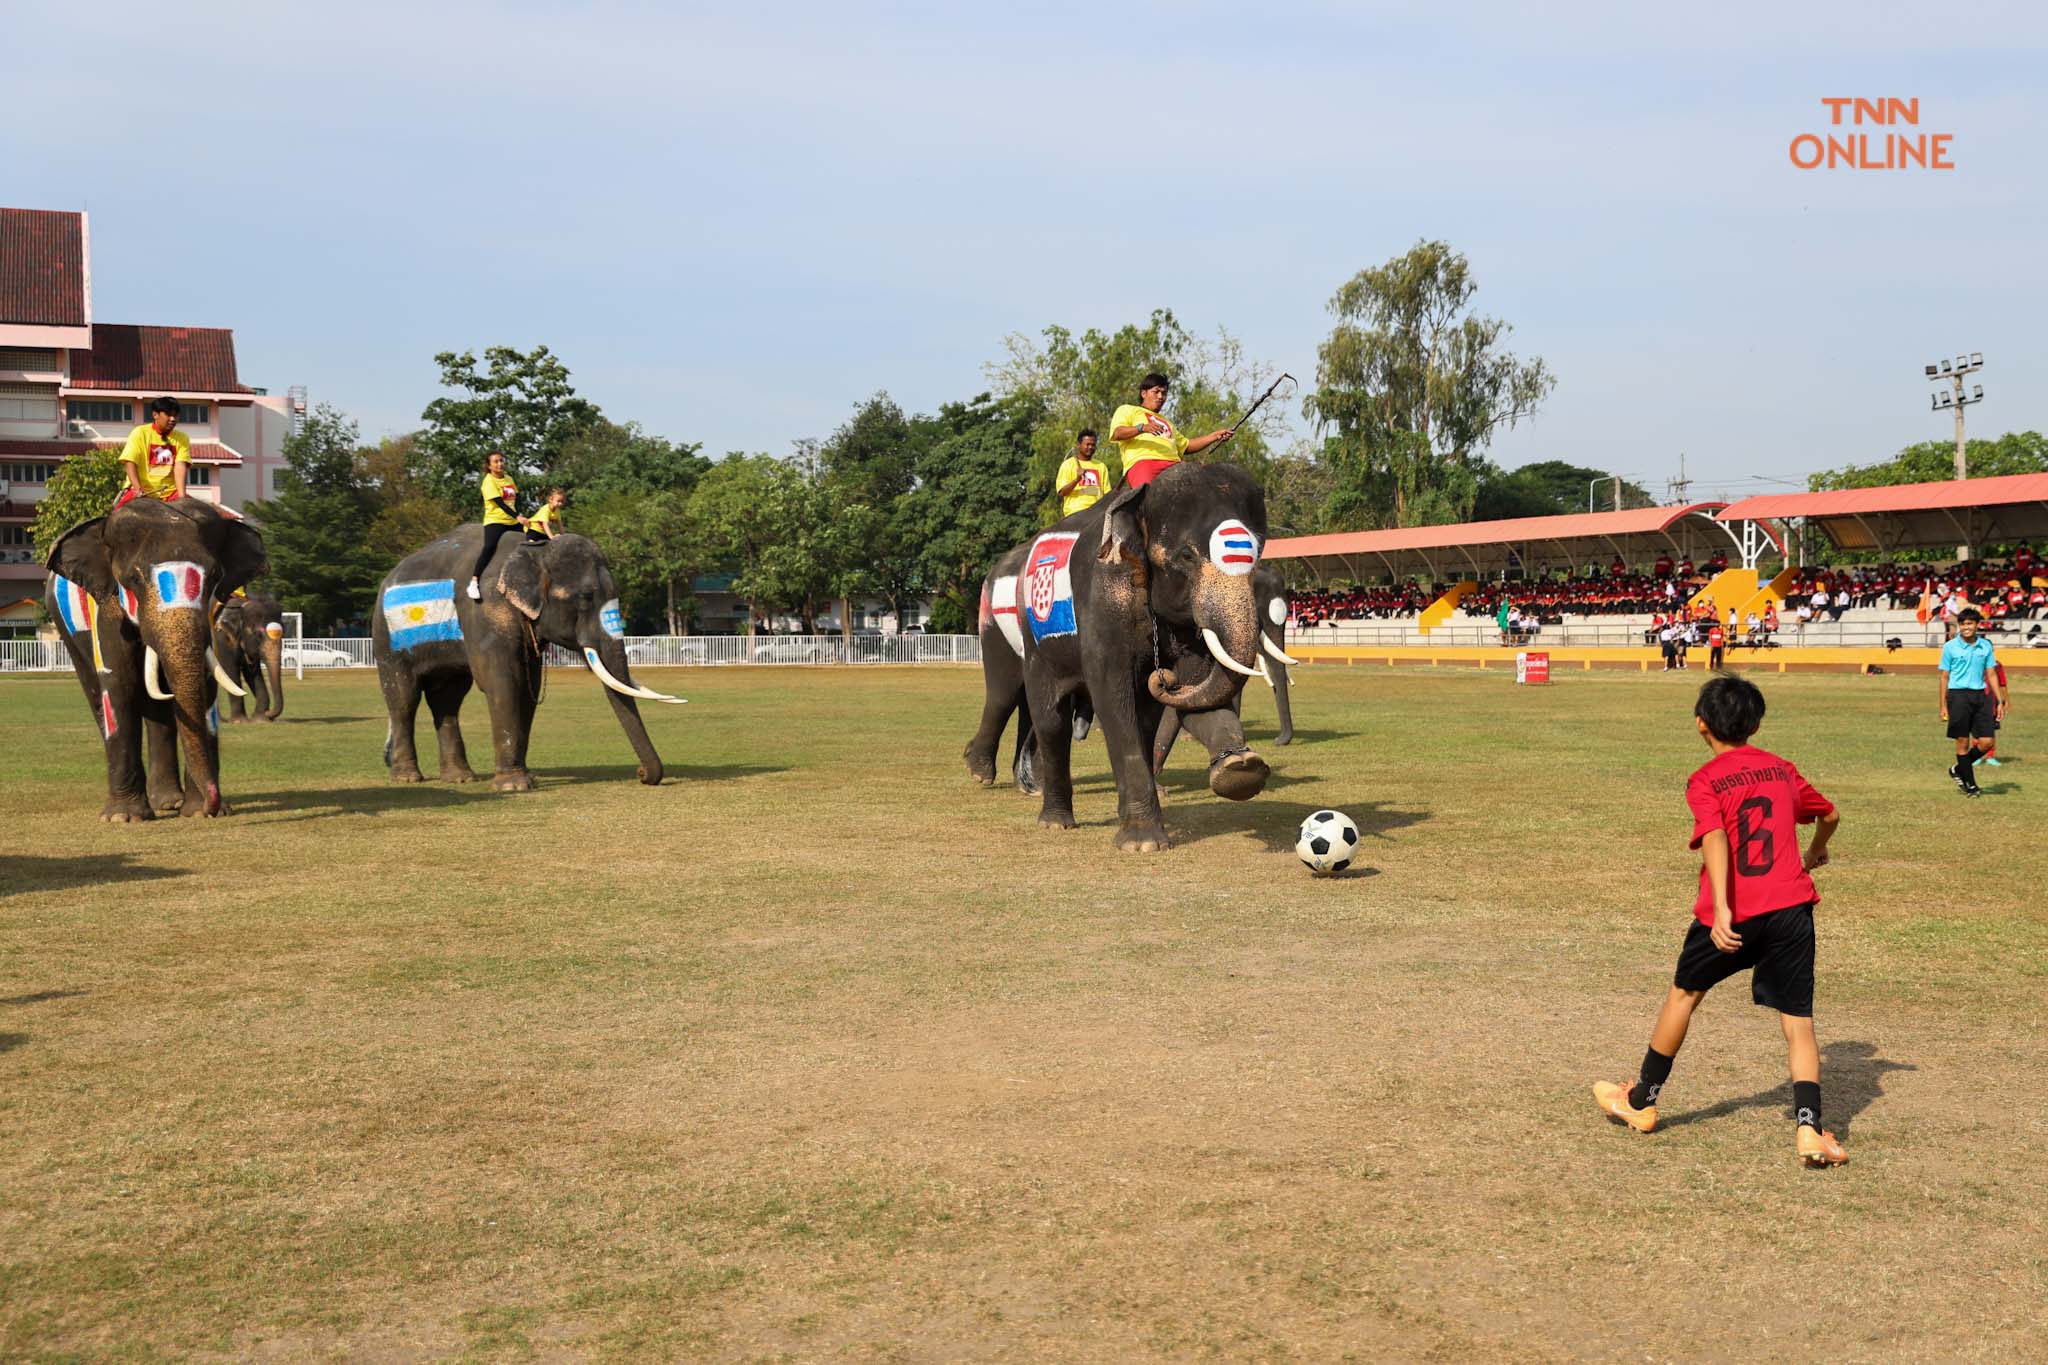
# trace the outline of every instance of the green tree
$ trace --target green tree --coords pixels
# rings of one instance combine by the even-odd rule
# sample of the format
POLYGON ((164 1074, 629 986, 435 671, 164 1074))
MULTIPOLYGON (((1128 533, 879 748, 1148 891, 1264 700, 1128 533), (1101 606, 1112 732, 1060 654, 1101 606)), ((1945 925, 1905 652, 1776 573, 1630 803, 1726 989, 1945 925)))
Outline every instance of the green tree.
POLYGON ((567 367, 543 345, 526 354, 505 345, 487 348, 482 369, 473 351, 437 353, 442 386, 457 392, 432 400, 421 414, 427 426, 418 438, 422 455, 420 474, 430 491, 467 520, 479 515, 477 488, 485 456, 492 450, 503 450, 516 480, 550 479, 572 441, 600 418, 595 406, 575 394, 567 367))
MULTIPOLYGON (((1865 466, 1846 466, 1837 470, 1826 470, 1809 476, 1809 489, 1822 490, 1883 486, 1904 483, 1947 481, 1954 478, 1954 441, 1934 440, 1907 446, 1890 459, 1865 466)), ((2048 438, 2035 431, 2008 433, 1997 438, 1966 440, 1966 464, 1970 479, 2048 471, 2048 438)))
MULTIPOLYGON (((1565 514, 1588 511, 1588 494, 1594 481, 1600 481, 1595 510, 1610 510, 1613 506, 1613 486, 1605 482, 1611 475, 1590 467, 1577 466, 1561 460, 1538 461, 1511 471, 1503 471, 1488 462, 1479 462, 1477 498, 1471 514, 1476 521, 1565 514)), ((1656 503, 1646 489, 1625 479, 1621 484, 1621 499, 1623 508, 1651 507, 1656 503)))
POLYGON ((772 577, 764 570, 764 560, 783 532, 777 519, 786 501, 781 495, 782 482, 792 471, 769 455, 732 453, 706 471, 691 494, 688 511, 700 529, 708 553, 733 571, 732 591, 748 603, 748 634, 764 616, 763 605, 774 602, 772 577))
POLYGON ((1439 241, 1423 241, 1403 256, 1359 273, 1340 287, 1328 305, 1338 322, 1319 350, 1316 391, 1304 401, 1304 411, 1325 435, 1321 458, 1333 468, 1331 528, 1431 524, 1467 519, 1477 499, 1479 457, 1497 433, 1531 416, 1555 383, 1539 358, 1524 363, 1502 347, 1508 325, 1467 311, 1477 287, 1464 257, 1439 241))
POLYGON ((68 457, 49 479, 44 499, 38 503, 30 526, 30 536, 37 557, 45 560, 58 539, 75 525, 106 513, 126 483, 125 475, 116 450, 95 450, 68 457))
POLYGON ((421 475, 422 455, 416 433, 383 439, 377 446, 357 451, 356 466, 359 476, 368 478, 378 509, 367 530, 365 539, 386 568, 460 523, 462 519, 432 492, 421 475))
POLYGON ((311 413, 300 431, 287 438, 282 449, 288 467, 279 473, 277 497, 247 507, 263 532, 270 565, 269 582, 287 609, 303 612, 310 633, 328 633, 366 615, 379 581, 397 557, 372 545, 367 534, 381 510, 377 489, 360 450, 357 423, 331 406, 322 403, 311 413))
POLYGON ((913 423, 886 392, 879 392, 856 408, 852 416, 818 448, 824 495, 831 520, 830 533, 819 546, 829 557, 828 573, 840 598, 842 628, 851 630, 853 599, 875 595, 889 601, 900 627, 906 602, 922 594, 916 542, 895 509, 916 487, 919 453, 925 441, 924 423, 913 423))
POLYGON ((615 492, 579 501, 576 512, 577 529, 601 544, 630 619, 642 619, 658 613, 668 634, 686 634, 696 610, 692 582, 710 564, 711 552, 694 513, 691 490, 678 487, 643 493, 615 492))
POLYGON ((917 545, 917 574, 934 597, 931 628, 950 634, 975 630, 980 585, 994 559, 1040 527, 1040 491, 1029 480, 1033 442, 1043 411, 1034 394, 1021 393, 998 399, 986 393, 969 402, 945 405, 936 417, 918 419, 924 430, 916 488, 899 500, 893 515, 907 543, 917 545))
POLYGON ((673 491, 687 495, 712 462, 701 455, 701 445, 675 443, 647 433, 635 422, 619 424, 599 416, 576 428, 563 445, 558 459, 548 473, 548 482, 563 487, 577 502, 594 501, 620 495, 644 495, 673 491))

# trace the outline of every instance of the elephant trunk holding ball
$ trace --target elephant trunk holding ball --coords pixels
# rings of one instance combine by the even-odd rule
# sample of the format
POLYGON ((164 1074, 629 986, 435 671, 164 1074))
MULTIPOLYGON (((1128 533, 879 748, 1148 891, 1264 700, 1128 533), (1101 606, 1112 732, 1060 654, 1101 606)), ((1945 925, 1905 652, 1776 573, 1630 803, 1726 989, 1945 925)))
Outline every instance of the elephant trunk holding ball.
POLYGON ((248 524, 193 498, 171 502, 139 498, 68 530, 49 551, 47 602, 75 669, 106 756, 109 796, 100 816, 111 822, 149 820, 160 811, 208 817, 229 813, 221 792, 217 692, 239 688, 214 655, 210 617, 217 604, 268 566, 261 536, 248 524))
POLYGON ((1170 707, 1211 752, 1210 788, 1229 799, 1248 799, 1264 788, 1269 766, 1246 744, 1235 706, 1246 677, 1258 677, 1263 639, 1253 573, 1267 530, 1264 496, 1254 479, 1235 466, 1181 464, 1064 519, 1003 557, 984 584, 981 609, 985 694, 982 723, 965 756, 975 778, 991 784, 1002 731, 1020 701, 1028 709, 1030 736, 1020 727, 1019 768, 1032 752, 1043 797, 1041 824, 1073 828, 1070 752, 1076 710, 1091 708, 1108 750, 1119 795, 1118 847, 1148 852, 1168 845, 1150 758, 1163 715, 1170 707))
POLYGON ((248 694, 246 715, 242 696, 230 692, 225 719, 231 722, 276 720, 283 712, 284 700, 282 652, 284 631, 282 606, 276 597, 260 592, 227 599, 214 620, 214 650, 227 674, 243 685, 248 694))
POLYGON ((482 543, 483 528, 463 525, 402 560, 382 581, 372 625, 373 651, 390 720, 384 756, 394 781, 422 781, 414 740, 414 721, 423 695, 435 721, 442 781, 474 781, 459 725, 459 709, 472 685, 481 686, 490 707, 495 759, 493 785, 503 791, 531 790, 526 751, 541 689, 543 649, 549 643, 579 653, 606 688, 609 702, 638 759, 639 781, 658 786, 665 772, 637 708, 638 700, 679 701, 631 683, 616 587, 601 550, 588 538, 566 532, 538 545, 506 537, 480 579, 481 599, 473 602, 462 590, 482 543))

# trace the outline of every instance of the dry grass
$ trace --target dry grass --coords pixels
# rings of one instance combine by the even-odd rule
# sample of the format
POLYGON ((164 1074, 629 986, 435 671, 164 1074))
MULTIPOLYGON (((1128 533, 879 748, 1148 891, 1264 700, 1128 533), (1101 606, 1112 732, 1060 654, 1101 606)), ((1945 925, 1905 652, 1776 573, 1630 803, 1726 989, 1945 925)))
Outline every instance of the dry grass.
MULTIPOLYGON (((287 722, 225 738, 230 820, 102 828, 98 753, 69 680, 0 680, 0 823, 0 1343, 5 1357, 922 1358, 2007 1357, 2034 1352, 2048 1271, 2048 1133, 2032 1080, 2044 1068, 2043 691, 2022 682, 2007 765, 1967 804, 1947 784, 1927 680, 1768 676, 1767 743, 1792 755, 1846 813, 1824 888, 1819 1012, 1829 1116, 1856 1159, 1831 1174, 1795 1169, 1777 1025, 1735 985, 1708 1005, 1666 1094, 1667 1131, 1644 1139, 1597 1119, 1586 1086, 1638 1060, 1691 900, 1681 782, 1704 753, 1689 729, 1689 680, 1598 674, 1519 691, 1504 676, 1315 667, 1297 695, 1299 735, 1266 795, 1243 807, 1209 798, 1192 751, 1170 773, 1171 853, 1116 855, 1102 745, 1082 747, 1079 832, 1041 832, 1025 798, 974 788, 959 760, 980 696, 971 670, 679 671, 649 681, 693 699, 650 718, 672 781, 646 790, 588 680, 559 673, 540 715, 534 795, 383 784, 375 679, 326 676, 291 689, 287 722), (1369 831, 1359 873, 1319 883, 1287 853, 1300 817, 1327 803, 1369 831)), ((1254 740, 1272 733, 1265 698, 1251 703, 1254 740)))

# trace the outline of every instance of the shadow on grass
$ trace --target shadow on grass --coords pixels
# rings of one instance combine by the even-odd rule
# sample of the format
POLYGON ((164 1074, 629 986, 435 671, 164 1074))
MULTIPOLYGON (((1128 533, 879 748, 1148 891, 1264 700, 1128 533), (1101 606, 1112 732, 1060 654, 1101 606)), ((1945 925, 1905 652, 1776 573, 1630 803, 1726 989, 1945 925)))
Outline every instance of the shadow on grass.
POLYGON ((10 997, 0 998, 0 1006, 21 1006, 86 995, 86 991, 69 989, 54 989, 10 997))
POLYGON ((29 1039, 29 1035, 18 1033, 10 1033, 0 1032, 0 1055, 26 1043, 29 1039))
MULTIPOLYGON (((1250 833, 1261 839, 1268 851, 1292 853, 1299 836, 1301 823, 1313 812, 1333 808, 1326 805, 1272 800, 1263 795, 1246 802, 1213 803, 1185 809, 1169 804, 1166 810, 1167 825, 1177 843, 1191 843, 1209 837, 1250 833)), ((1351 803, 1342 809, 1353 819, 1360 836, 1360 857, 1366 853, 1371 840, 1388 838, 1390 832, 1430 819, 1429 812, 1392 809, 1378 802, 1351 803)), ((1344 875, 1376 875, 1376 870, 1358 866, 1348 870, 1344 875)))
MULTIPOLYGON (((791 771, 787 765, 748 764, 703 765, 671 764, 664 762, 664 784, 719 781, 791 771)), ((571 784, 620 781, 637 784, 637 765, 619 764, 563 768, 532 768, 533 775, 544 785, 571 784)))
POLYGON ((294 725, 324 725, 366 723, 380 718, 368 715, 358 716, 349 715, 329 716, 297 716, 286 714, 271 724, 294 725))
POLYGON ((44 857, 32 855, 0 854, 0 897, 28 891, 72 889, 112 883, 172 878, 187 875, 184 871, 133 863, 134 854, 114 853, 84 857, 44 857))
MULTIPOLYGON (((1914 1064, 1887 1061, 1877 1056, 1874 1044, 1858 1041, 1835 1041, 1822 1046, 1822 1125, 1846 1138, 1853 1120, 1883 1094, 1882 1079, 1889 1072, 1918 1070, 1914 1064)), ((1726 1117, 1746 1109, 1779 1108, 1788 1123, 1793 1116, 1790 1080, 1770 1089, 1661 1119, 1660 1129, 1726 1117)))
MULTIPOLYGON (((492 787, 488 772, 467 784, 443 783, 432 779, 419 783, 384 783, 345 788, 301 789, 247 793, 233 798, 232 804, 239 813, 270 815, 288 823, 350 815, 370 816, 444 808, 537 795, 560 788, 588 784, 638 784, 635 766, 625 764, 530 770, 537 782, 533 793, 503 793, 492 787)), ((726 765, 665 765, 665 785, 728 780, 754 775, 785 772, 789 768, 772 765, 734 764, 726 765)))

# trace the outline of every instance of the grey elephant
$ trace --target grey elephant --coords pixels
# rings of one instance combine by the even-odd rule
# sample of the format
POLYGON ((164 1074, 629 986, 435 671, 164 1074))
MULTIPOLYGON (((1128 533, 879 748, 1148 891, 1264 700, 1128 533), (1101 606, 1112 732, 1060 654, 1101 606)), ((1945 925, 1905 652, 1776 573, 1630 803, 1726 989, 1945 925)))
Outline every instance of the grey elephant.
POLYGON ((261 536, 252 526, 193 498, 168 503, 143 496, 69 529, 49 551, 47 598, 104 746, 109 794, 100 818, 113 822, 149 820, 158 812, 214 817, 230 810, 221 794, 217 694, 239 690, 211 648, 210 616, 217 604, 268 566, 261 536))
POLYGON ((423 695, 433 716, 439 747, 439 779, 454 782, 474 781, 459 725, 459 710, 472 685, 481 687, 489 704, 494 754, 493 784, 498 790, 525 791, 534 786, 526 759, 535 710, 540 696, 544 648, 551 643, 580 654, 607 690, 608 699, 637 756, 639 781, 658 786, 665 772, 638 710, 637 701, 680 701, 632 684, 624 647, 623 623, 612 574, 595 542, 568 532, 536 545, 506 537, 480 579, 482 599, 472 602, 462 590, 482 545, 483 527, 469 523, 407 556, 383 579, 372 624, 373 651, 390 720, 384 754, 394 781, 422 781, 414 740, 414 722, 423 695))
POLYGON ((222 604, 213 624, 214 650, 226 673, 242 685, 248 693, 246 713, 244 697, 230 692, 225 719, 231 722, 276 720, 283 710, 284 700, 282 653, 284 632, 282 607, 277 598, 267 593, 258 592, 230 598, 222 604))
MULTIPOLYGON (((1264 654, 1257 667, 1273 692, 1278 716, 1278 729, 1274 740, 1275 746, 1288 746, 1293 738, 1290 695, 1291 679, 1289 667, 1299 662, 1285 653, 1285 629, 1289 608, 1285 584, 1279 574, 1261 564, 1251 576, 1258 609, 1264 654)), ((1181 729, 1181 712, 1171 706, 1164 711, 1153 744, 1153 772, 1161 773, 1181 729)), ((1237 703, 1241 715, 1242 695, 1241 691, 1237 703)))
POLYGON ((985 694, 982 723, 965 751, 969 771, 984 784, 992 783, 1002 731, 1020 702, 1028 709, 1029 735, 1020 727, 1017 766, 1032 755, 1042 799, 1041 824, 1073 827, 1070 750, 1077 711, 1090 710, 1103 733, 1119 795, 1118 848, 1149 852, 1169 845, 1149 754, 1165 708, 1211 752, 1210 789, 1230 799, 1248 799, 1264 788, 1270 768, 1245 742, 1235 704, 1246 677, 1257 677, 1262 637, 1252 575, 1266 537, 1265 501, 1257 482, 1236 466, 1180 464, 1068 517, 998 560, 984 584, 981 609, 985 694))

